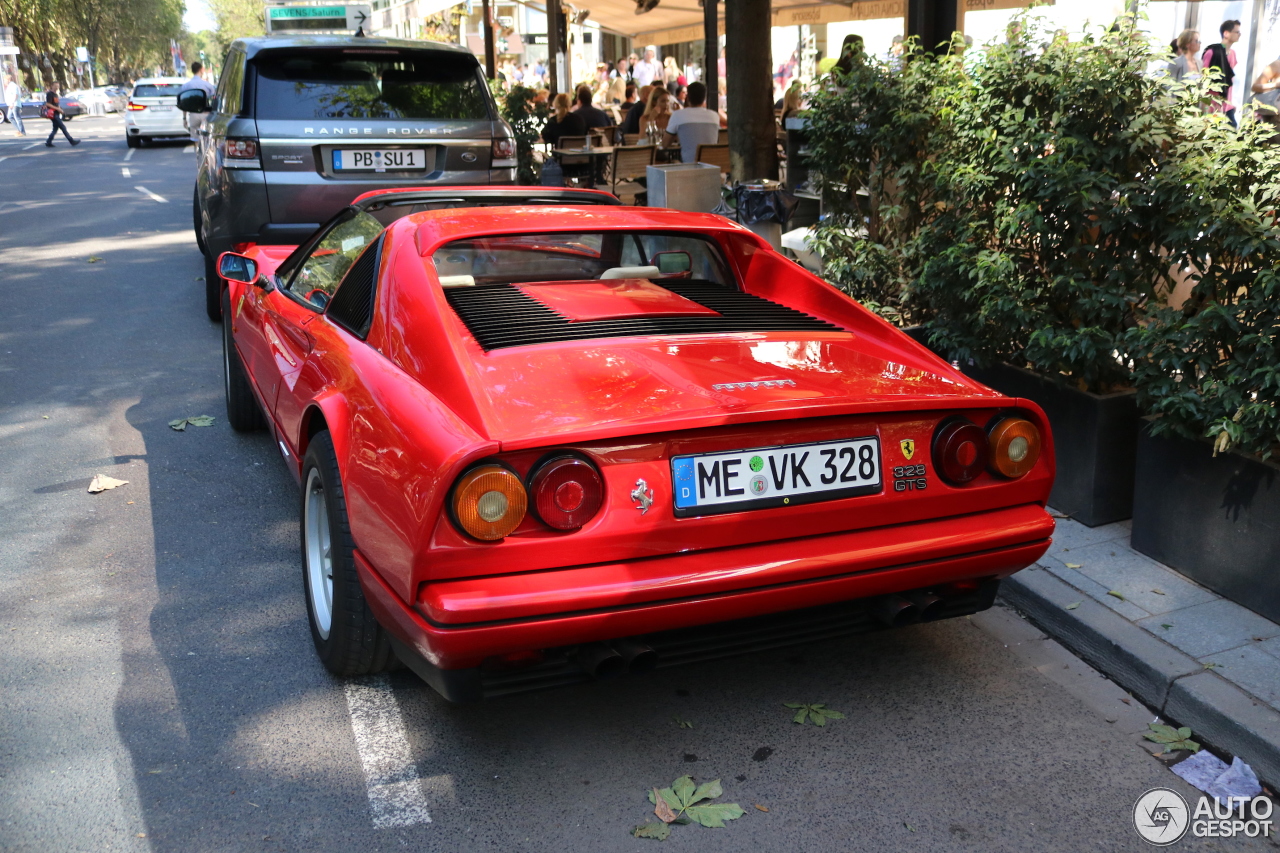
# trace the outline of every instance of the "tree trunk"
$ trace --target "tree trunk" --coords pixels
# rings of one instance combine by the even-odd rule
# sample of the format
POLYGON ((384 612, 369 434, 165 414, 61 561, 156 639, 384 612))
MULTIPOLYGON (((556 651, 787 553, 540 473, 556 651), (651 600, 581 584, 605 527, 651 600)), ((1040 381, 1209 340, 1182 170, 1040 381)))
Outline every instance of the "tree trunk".
POLYGON ((732 0, 725 4, 726 23, 727 101, 731 171, 731 177, 736 181, 777 178, 778 170, 776 138, 777 127, 773 109, 771 59, 767 39, 771 29, 771 0, 732 0))
POLYGON ((705 106, 714 111, 720 111, 718 76, 719 37, 718 32, 718 0, 704 0, 704 60, 703 81, 707 88, 707 98, 705 106))

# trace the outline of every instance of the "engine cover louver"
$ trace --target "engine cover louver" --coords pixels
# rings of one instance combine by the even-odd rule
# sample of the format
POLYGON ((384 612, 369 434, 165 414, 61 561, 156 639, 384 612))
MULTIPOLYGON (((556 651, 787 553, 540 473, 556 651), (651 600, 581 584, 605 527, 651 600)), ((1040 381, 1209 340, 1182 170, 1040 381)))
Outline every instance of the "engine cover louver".
POLYGON ((495 284, 445 290, 448 301, 484 350, 566 341, 639 335, 669 335, 788 331, 841 332, 842 328, 769 300, 709 282, 692 280, 675 281, 663 280, 664 288, 715 311, 719 315, 661 317, 656 316, 573 322, 530 297, 513 285, 495 284))

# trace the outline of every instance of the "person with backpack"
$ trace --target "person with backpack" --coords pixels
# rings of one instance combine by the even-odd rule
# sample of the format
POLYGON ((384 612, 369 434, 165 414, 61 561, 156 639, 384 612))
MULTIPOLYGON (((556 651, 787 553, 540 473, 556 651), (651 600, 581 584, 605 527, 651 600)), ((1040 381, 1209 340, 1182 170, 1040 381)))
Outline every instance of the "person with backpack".
POLYGON ((63 111, 59 104, 59 98, 55 89, 49 89, 46 94, 46 99, 41 111, 42 117, 49 119, 52 125, 51 131, 45 143, 46 147, 54 147, 53 141, 59 128, 71 146, 80 145, 80 140, 71 137, 62 119, 63 111))
POLYGON ((1209 112, 1223 112, 1234 126, 1238 126, 1235 109, 1232 100, 1233 83, 1237 58, 1233 46, 1241 38, 1241 22, 1237 20, 1226 20, 1220 26, 1221 41, 1206 48, 1201 60, 1201 66, 1206 74, 1211 69, 1217 68, 1221 81, 1221 88, 1213 90, 1220 100, 1210 103, 1209 112))

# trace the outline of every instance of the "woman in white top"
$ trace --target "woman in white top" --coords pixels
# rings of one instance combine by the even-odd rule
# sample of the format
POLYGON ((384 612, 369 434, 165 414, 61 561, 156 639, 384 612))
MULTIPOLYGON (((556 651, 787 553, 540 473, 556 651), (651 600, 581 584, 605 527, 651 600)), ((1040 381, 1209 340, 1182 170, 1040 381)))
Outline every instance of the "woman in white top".
POLYGON ((1169 75, 1176 82, 1192 82, 1201 76, 1202 70, 1199 60, 1200 46, 1201 42, 1197 30, 1186 29, 1178 37, 1175 42, 1178 55, 1174 62, 1169 65, 1169 75))

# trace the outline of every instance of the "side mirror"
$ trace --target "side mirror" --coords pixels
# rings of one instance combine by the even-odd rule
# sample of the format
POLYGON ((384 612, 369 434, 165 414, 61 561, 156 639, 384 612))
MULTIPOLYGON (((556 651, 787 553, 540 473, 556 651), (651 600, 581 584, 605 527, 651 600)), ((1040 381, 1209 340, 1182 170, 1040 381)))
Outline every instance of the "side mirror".
POLYGON ((177 97, 177 106, 181 111, 200 113, 209 112, 211 108, 205 92, 199 89, 189 89, 180 92, 177 97))
POLYGON ((692 268, 691 256, 685 251, 667 251, 655 254, 652 264, 658 268, 660 274, 664 276, 686 275, 690 273, 692 268))
POLYGON ((254 260, 242 255, 230 252, 220 255, 218 267, 220 276, 225 279, 249 283, 255 283, 258 277, 258 265, 254 260))

